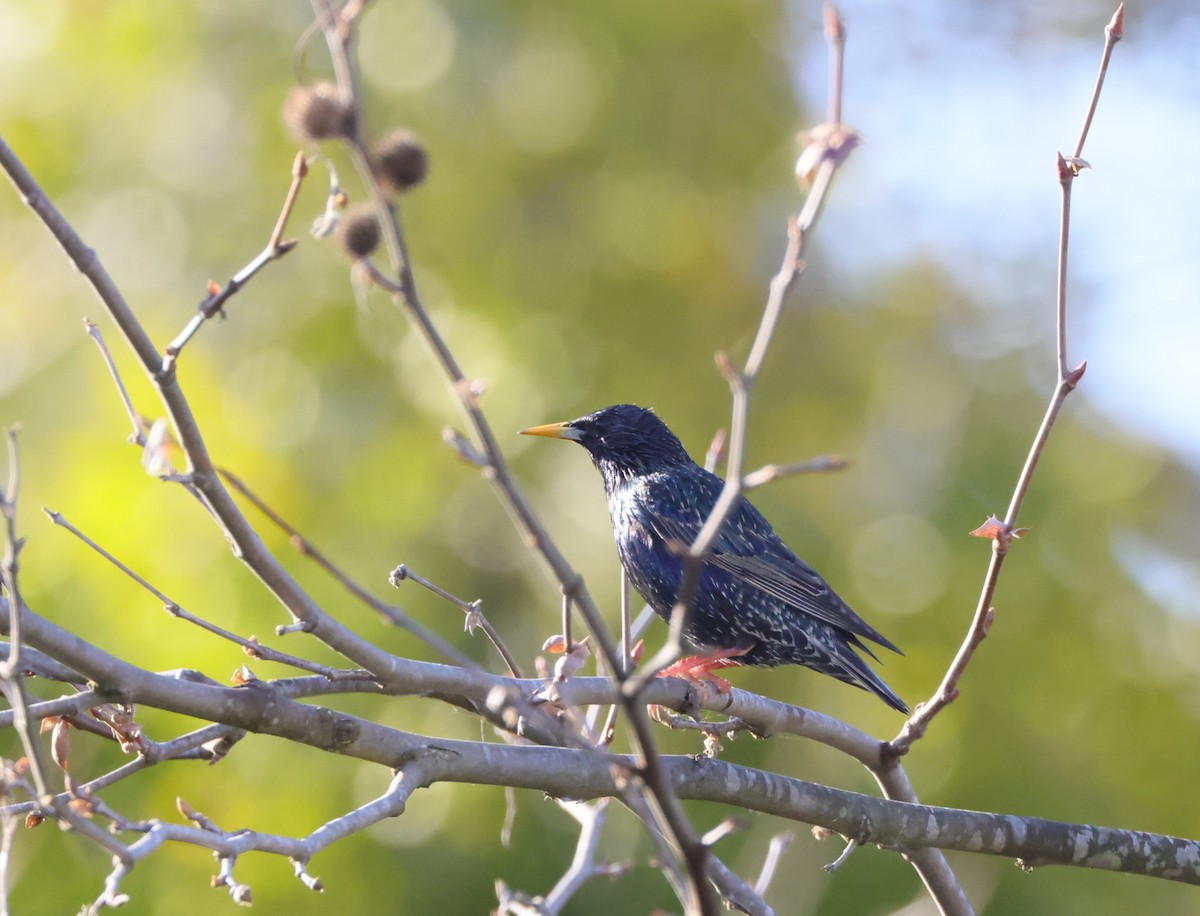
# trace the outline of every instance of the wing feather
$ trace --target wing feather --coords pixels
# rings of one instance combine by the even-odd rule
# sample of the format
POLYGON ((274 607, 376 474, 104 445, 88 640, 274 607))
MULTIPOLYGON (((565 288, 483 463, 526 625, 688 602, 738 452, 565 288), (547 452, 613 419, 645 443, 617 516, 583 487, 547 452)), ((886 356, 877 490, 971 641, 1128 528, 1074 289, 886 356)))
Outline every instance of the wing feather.
MULTIPOLYGON (((761 514, 744 497, 740 499, 715 542, 705 562, 730 574, 739 582, 784 603, 787 607, 811 616, 899 653, 899 649, 852 610, 816 571, 792 552, 777 536, 761 514)), ((697 505, 680 503, 671 487, 653 487, 650 495, 654 510, 650 515, 650 525, 656 535, 666 541, 676 541, 686 545, 693 543, 708 514, 697 505)), ((704 500, 705 505, 712 505, 720 491, 721 481, 710 475, 703 483, 713 501, 704 500)))

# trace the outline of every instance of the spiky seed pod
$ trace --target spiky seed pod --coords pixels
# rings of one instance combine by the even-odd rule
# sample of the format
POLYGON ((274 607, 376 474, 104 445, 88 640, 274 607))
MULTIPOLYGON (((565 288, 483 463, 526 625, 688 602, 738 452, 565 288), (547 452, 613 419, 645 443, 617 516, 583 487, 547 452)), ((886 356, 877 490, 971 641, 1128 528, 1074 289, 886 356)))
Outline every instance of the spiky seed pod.
POLYGON ((376 176, 385 187, 394 193, 402 193, 421 183, 428 173, 428 157, 425 147, 414 132, 406 128, 399 128, 389 132, 376 144, 372 154, 372 167, 376 176))
POLYGON ((355 118, 354 109, 341 99, 333 83, 321 82, 310 85, 294 87, 288 94, 283 105, 283 119, 289 130, 298 141, 303 142, 350 136, 354 131, 355 118))
POLYGON ((350 210, 339 221, 335 234, 335 238, 340 248, 353 258, 358 259, 369 256, 378 245, 380 238, 380 228, 375 214, 369 206, 363 205, 350 210))

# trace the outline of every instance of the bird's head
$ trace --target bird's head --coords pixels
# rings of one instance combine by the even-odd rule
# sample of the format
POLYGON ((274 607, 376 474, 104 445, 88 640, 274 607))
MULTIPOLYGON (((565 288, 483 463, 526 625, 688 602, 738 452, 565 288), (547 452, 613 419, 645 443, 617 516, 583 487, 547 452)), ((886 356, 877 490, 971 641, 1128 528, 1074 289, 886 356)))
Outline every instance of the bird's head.
POLYGON ((692 460, 679 440, 651 410, 628 404, 607 407, 574 420, 540 426, 522 430, 522 434, 572 440, 584 447, 604 477, 607 487, 624 479, 681 465, 690 465, 692 460))

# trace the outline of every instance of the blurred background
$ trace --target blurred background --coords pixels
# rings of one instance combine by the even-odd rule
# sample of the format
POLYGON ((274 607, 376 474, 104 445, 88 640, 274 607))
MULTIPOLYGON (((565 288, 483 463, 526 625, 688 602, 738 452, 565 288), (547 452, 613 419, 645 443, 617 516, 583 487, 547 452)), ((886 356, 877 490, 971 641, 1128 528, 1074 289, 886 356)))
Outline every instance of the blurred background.
MULTIPOLYGON (((698 458, 728 419, 729 399, 712 354, 745 355, 801 196, 792 178, 797 133, 824 117, 826 59, 819 4, 618 0, 604 3, 377 1, 363 21, 361 51, 369 130, 411 126, 430 149, 430 180, 402 203, 421 294, 468 374, 488 381, 487 412, 547 525, 615 620, 618 571, 599 479, 580 449, 517 437, 516 430, 628 400, 656 408, 698 458)), ((839 452, 853 461, 845 473, 781 480, 753 496, 781 534, 907 655, 885 658, 884 678, 911 704, 929 695, 966 632, 990 549, 965 533, 1005 507, 1054 383, 1054 297, 1059 201, 1053 154, 1074 148, 1112 8, 1107 2, 890 4, 848 0, 845 117, 865 138, 838 179, 752 400, 748 467, 839 452)), ((996 599, 997 622, 950 707, 905 762, 923 802, 1198 836, 1195 775, 1200 699, 1200 329, 1196 314, 1199 188, 1189 168, 1200 127, 1200 9, 1188 2, 1132 4, 1084 156, 1094 167, 1074 187, 1068 358, 1090 364, 1042 459, 996 599)), ((215 455, 360 581, 497 668, 483 640, 463 636, 460 611, 385 577, 400 562, 482 607, 526 664, 557 625, 558 592, 520 541, 490 487, 441 443, 442 426, 459 423, 454 401, 420 342, 383 295, 357 305, 344 259, 303 231, 324 205, 325 177, 315 168, 290 228, 301 246, 260 275, 187 347, 178 370, 215 455)), ((184 327, 210 278, 223 283, 265 244, 287 187, 295 147, 279 118, 308 4, 0 2, 0 132, 102 259, 160 346, 184 327)), ((192 666, 223 680, 245 656, 180 622, 37 511, 56 508, 190 611, 264 639, 286 616, 237 561, 192 499, 142 472, 120 403, 80 318, 100 323, 141 412, 161 413, 110 320, 30 212, 8 190, 0 195, 0 424, 22 424, 22 589, 35 610, 152 670, 192 666)), ((310 864, 328 890, 312 895, 277 857, 250 856, 236 866, 261 912, 482 912, 495 904, 493 881, 545 893, 567 866, 577 831, 553 803, 522 793, 511 850, 501 848, 502 791, 441 785, 414 797, 405 816, 336 845, 310 864)), ((104 794, 127 818, 171 818, 177 795, 224 827, 302 835, 387 788, 381 769, 265 738, 249 738, 214 772, 195 762, 163 765, 104 794)), ((795 825, 753 813, 718 852, 741 874, 756 875, 772 833, 799 833, 767 900, 788 913, 928 913, 917 877, 897 856, 863 848, 832 876, 819 870, 842 850, 795 825)), ((1195 913, 1195 889, 1147 879, 1061 868, 1022 873, 1011 861, 954 854, 951 860, 981 913, 1195 913)), ((16 912, 70 912, 97 895, 109 864, 97 848, 47 827, 18 834, 13 863, 16 912)), ((201 849, 168 846, 124 881, 133 914, 232 906, 206 885, 215 863, 201 849)), ((632 819, 612 814, 603 855, 640 864, 621 880, 587 885, 571 913, 677 910, 632 819)), ((871 697, 801 669, 735 672, 737 685, 836 715, 884 739, 902 721, 871 697)), ((725 759, 861 791, 875 791, 866 773, 827 749, 794 739, 728 742, 725 759)), ((429 651, 353 603, 264 524, 264 538, 332 614, 394 651, 428 659, 429 651)), ((427 701, 344 698, 335 705, 419 733, 486 738, 477 720, 427 701)), ((71 758, 78 779, 120 764, 114 747, 76 739, 71 758)), ((146 712, 152 737, 169 738, 196 724, 146 712)), ((319 41, 301 66, 305 80, 328 75, 319 41)), ((663 733, 664 750, 696 753, 697 736, 663 733)), ((729 812, 700 804, 689 809, 703 831, 729 812)), ((281 647, 332 663, 331 655, 295 637, 281 647)), ((361 195, 338 148, 328 148, 353 198, 361 195)))

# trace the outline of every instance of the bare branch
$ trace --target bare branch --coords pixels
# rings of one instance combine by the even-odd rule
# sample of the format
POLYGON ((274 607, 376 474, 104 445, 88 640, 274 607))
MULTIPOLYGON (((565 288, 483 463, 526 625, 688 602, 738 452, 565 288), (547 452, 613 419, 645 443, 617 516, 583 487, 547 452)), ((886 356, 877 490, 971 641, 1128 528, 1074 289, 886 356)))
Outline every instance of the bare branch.
MULTIPOLYGON (((14 837, 18 823, 16 817, 8 814, 0 814, 0 916, 7 916, 10 912, 9 900, 11 855, 14 837)), ((8 767, 7 761, 4 768, 8 767)))
POLYGON ((754 886, 755 891, 761 896, 765 895, 773 879, 779 863, 783 855, 791 845, 795 837, 792 832, 788 831, 773 836, 770 842, 767 855, 764 860, 762 868, 754 886))
POLYGON ((473 668, 477 667, 476 663, 447 641, 408 616, 398 607, 382 602, 357 583, 331 561, 294 527, 285 520, 252 491, 242 479, 225 468, 217 468, 217 473, 235 490, 250 502, 266 517, 289 536, 291 545, 302 555, 311 559, 355 597, 378 613, 394 625, 406 630, 449 660, 464 667, 473 668))
POLYGON ((742 483, 743 490, 749 490, 769 483, 784 477, 803 474, 833 472, 845 469, 849 463, 842 455, 823 455, 805 461, 781 465, 769 464, 744 476, 742 483))
POLYGON ((933 718, 958 696, 958 684, 975 651, 991 629, 995 616, 994 597, 1002 566, 1014 536, 1019 536, 1017 520, 1039 461, 1066 397, 1075 389, 1086 369, 1086 360, 1073 369, 1068 368, 1066 336, 1066 285, 1072 184, 1081 167, 1079 157, 1097 102, 1113 47, 1123 34, 1123 3, 1105 30, 1106 38, 1101 67, 1080 138, 1071 161, 1057 153, 1057 176, 1062 190, 1057 268, 1056 315, 1057 383, 1016 484, 1005 518, 985 527, 981 532, 992 539, 992 554, 974 615, 966 636, 937 689, 928 701, 919 705, 890 745, 892 754, 902 755, 924 734, 933 718))
POLYGON ((580 824, 580 834, 571 866, 541 903, 546 914, 558 914, 584 883, 597 876, 618 874, 625 869, 596 861, 599 840, 606 818, 608 799, 602 799, 596 803, 560 802, 560 806, 580 824))
POLYGON ((188 401, 181 388, 173 366, 164 368, 157 350, 93 250, 87 247, 76 231, 48 199, 23 164, 7 144, 0 140, 0 164, 25 202, 49 229, 73 264, 85 276, 131 346, 166 407, 188 461, 187 480, 194 486, 196 494, 217 522, 234 552, 252 571, 293 617, 292 629, 315 633, 327 645, 367 670, 380 674, 391 671, 401 660, 364 639, 326 614, 269 552, 222 485, 211 460, 204 439, 188 401))
POLYGON ((1123 37, 1124 3, 1121 2, 1105 28, 1105 41, 1100 65, 1092 95, 1085 116, 1082 128, 1072 156, 1072 160, 1078 160, 1081 155, 1097 106, 1111 56, 1116 43, 1123 37))
POLYGON ((129 443, 145 446, 145 436, 139 416, 133 406, 115 363, 99 329, 95 323, 86 317, 83 321, 85 331, 95 342, 106 364, 113 379, 132 425, 132 431, 129 437, 129 443))
POLYGON ((468 602, 454 595, 415 573, 404 564, 400 564, 389 576, 389 584, 398 589, 401 582, 408 579, 427 589, 462 610, 465 615, 465 630, 472 635, 477 628, 482 630, 504 661, 512 677, 519 678, 523 677, 520 666, 499 633, 482 612, 482 603, 480 599, 468 602))
POLYGON ((371 678, 367 672, 337 670, 274 649, 259 642, 255 637, 245 638, 189 612, 119 560, 77 528, 58 512, 43 508, 52 523, 65 529, 163 603, 165 609, 170 615, 193 624, 206 631, 238 645, 251 657, 287 665, 334 680, 346 677, 358 679, 371 678))
POLYGON ((283 241, 282 236, 292 211, 302 182, 308 171, 308 165, 303 152, 298 152, 294 159, 292 169, 292 180, 274 228, 265 248, 232 278, 223 288, 211 282, 208 296, 199 304, 197 312, 181 332, 167 347, 161 370, 163 374, 169 373, 183 348, 205 322, 221 312, 224 304, 246 284, 260 269, 290 252, 298 242, 294 240, 283 241))
MULTIPOLYGON (((4 521, 4 551, 0 559, 0 583, 10 597, 9 633, 11 642, 7 658, 0 665, 0 681, 11 681, 20 667, 21 639, 21 597, 18 585, 19 554, 23 543, 17 536, 16 519, 21 473, 19 451, 17 445, 18 427, 8 427, 6 431, 8 478, 5 490, 0 493, 0 516, 4 521)), ((20 694, 19 686, 14 692, 20 694)))

